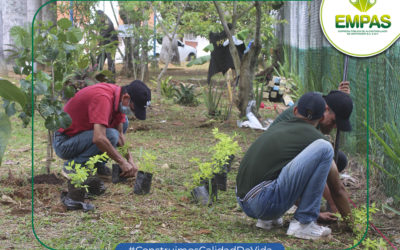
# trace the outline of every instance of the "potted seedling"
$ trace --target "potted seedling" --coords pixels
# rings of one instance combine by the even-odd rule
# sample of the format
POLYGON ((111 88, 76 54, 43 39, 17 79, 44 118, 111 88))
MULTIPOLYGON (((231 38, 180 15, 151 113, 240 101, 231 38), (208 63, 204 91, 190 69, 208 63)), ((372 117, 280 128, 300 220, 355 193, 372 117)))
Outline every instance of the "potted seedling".
MULTIPOLYGON (((121 177, 120 174, 122 173, 122 169, 120 168, 119 164, 115 163, 113 164, 112 165, 112 183, 116 184, 117 183, 126 181, 127 177, 121 177)), ((117 151, 123 156, 126 157, 126 156, 129 152, 129 147, 126 143, 125 145, 117 147, 117 151)))
POLYGON ((213 154, 212 159, 215 163, 214 169, 215 177, 217 184, 218 190, 226 191, 227 174, 230 170, 231 164, 233 160, 235 154, 237 154, 240 150, 238 143, 234 139, 236 136, 236 134, 232 137, 226 134, 219 132, 218 128, 214 128, 212 132, 213 132, 214 138, 219 141, 214 146, 209 149, 213 154))
POLYGON ((211 205, 213 201, 217 200, 217 188, 214 176, 214 170, 215 162, 200 162, 199 158, 194 158, 189 161, 196 163, 199 169, 200 170, 192 175, 192 183, 187 186, 192 190, 191 194, 196 202, 200 202, 203 205, 211 205))
POLYGON ((145 152, 139 161, 139 170, 136 177, 136 181, 134 185, 134 193, 142 195, 146 194, 150 192, 151 186, 152 177, 156 170, 156 166, 155 162, 157 158, 156 156, 148 152, 145 152))
POLYGON ((84 211, 93 210, 94 206, 88 203, 84 203, 85 193, 98 194, 104 193, 105 189, 102 183, 93 178, 94 179, 90 179, 97 173, 97 168, 95 168, 95 164, 99 162, 105 162, 108 158, 107 154, 103 152, 103 154, 90 157, 88 161, 84 164, 73 163, 74 161, 69 162, 69 164, 65 169, 72 171, 68 175, 70 179, 68 182, 68 193, 63 193, 61 198, 63 203, 67 206, 67 209, 74 210, 83 208, 84 211))

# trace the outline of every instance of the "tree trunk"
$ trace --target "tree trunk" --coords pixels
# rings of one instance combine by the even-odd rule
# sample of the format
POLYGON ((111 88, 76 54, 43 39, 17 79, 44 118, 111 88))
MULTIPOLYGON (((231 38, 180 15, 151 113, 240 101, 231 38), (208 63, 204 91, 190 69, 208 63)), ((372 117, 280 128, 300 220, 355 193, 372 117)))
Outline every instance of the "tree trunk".
POLYGON ((42 6, 42 0, 30 0, 28 5, 27 6, 27 22, 33 23, 33 19, 35 16, 35 23, 37 23, 42 20, 42 17, 43 9, 42 9, 38 12, 37 12, 41 6, 42 6), (36 13, 36 16, 35 15, 36 13))
MULTIPOLYGON (((257 1, 254 2, 254 6, 256 7, 256 27, 254 32, 255 38, 252 46, 248 53, 244 54, 241 61, 237 50, 234 44, 231 31, 229 29, 222 10, 218 2, 217 1, 213 1, 220 18, 221 23, 223 24, 224 30, 228 36, 229 42, 229 46, 230 52, 234 62, 235 69, 240 69, 239 76, 239 91, 238 95, 237 106, 240 112, 239 117, 241 118, 246 116, 246 109, 249 101, 253 99, 254 95, 253 90, 253 80, 255 71, 257 64, 257 59, 261 50, 260 39, 261 15, 262 15, 260 3, 257 1)), ((239 15, 237 15, 234 13, 232 22, 235 23, 239 15)))
POLYGON ((175 36, 172 40, 171 44, 172 58, 170 58, 171 62, 171 63, 179 65, 180 63, 180 56, 177 43, 178 42, 177 39, 176 34, 175 36))
POLYGON ((49 129, 48 132, 47 148, 46 165, 47 174, 50 174, 50 169, 53 158, 53 152, 52 141, 53 131, 52 133, 49 129))
POLYGON ((41 9, 42 15, 42 21, 50 21, 54 24, 56 24, 57 20, 57 1, 46 4, 49 1, 47 0, 42 0, 42 5, 47 4, 41 9))
MULTIPOLYGON (((6 67, 4 54, 3 47, 3 19, 2 10, 0 10, 0 74, 4 76, 7 76, 7 71, 6 67)), ((2 5, 3 4, 2 1, 4 0, 0 0, 0 4, 2 5)))
POLYGON ((166 63, 168 61, 171 63, 176 64, 180 64, 178 48, 177 43, 177 39, 175 34, 171 41, 171 39, 169 35, 165 35, 163 39, 161 52, 160 55, 160 61, 164 63, 166 63))
POLYGON ((122 74, 128 76, 126 77, 130 77, 132 76, 133 68, 133 46, 132 41, 134 40, 130 37, 126 38, 124 38, 125 48, 125 52, 123 60, 123 65, 122 74))
MULTIPOLYGON (((178 12, 178 14, 175 25, 174 30, 171 37, 168 36, 168 32, 161 21, 159 19, 157 15, 156 16, 156 17, 164 32, 168 37, 170 42, 174 36, 175 37, 176 32, 182 16, 186 7, 187 3, 185 3, 182 7, 181 11, 178 12)), ((162 99, 161 98, 161 79, 162 77, 165 73, 168 68, 168 66, 170 58, 170 54, 168 54, 167 61, 164 67, 157 78, 157 90, 158 100, 162 99)), ((153 7, 153 12, 156 13, 155 9, 153 7)), ((161 60, 161 56, 160 54, 160 58, 161 60)))
POLYGON ((1 15, 0 30, 1 36, 0 43, 1 41, 0 50, 0 71, 7 71, 7 65, 5 64, 5 60, 8 56, 8 53, 3 50, 9 49, 7 44, 12 44, 13 42, 9 33, 10 29, 14 26, 23 26, 27 24, 27 5, 28 5, 26 1, 16 0, 0 0, 1 7, 0 9, 1 15))
MULTIPOLYGON (((260 4, 257 0, 255 3, 256 11, 256 22, 255 37, 254 42, 248 53, 243 55, 242 62, 240 70, 239 87, 239 93, 238 108, 240 112, 240 117, 246 117, 246 109, 249 101, 254 99, 253 86, 253 81, 257 65, 257 61, 261 48, 260 39, 261 15, 261 8, 260 4)), ((255 110, 252 111, 255 112, 255 110)))

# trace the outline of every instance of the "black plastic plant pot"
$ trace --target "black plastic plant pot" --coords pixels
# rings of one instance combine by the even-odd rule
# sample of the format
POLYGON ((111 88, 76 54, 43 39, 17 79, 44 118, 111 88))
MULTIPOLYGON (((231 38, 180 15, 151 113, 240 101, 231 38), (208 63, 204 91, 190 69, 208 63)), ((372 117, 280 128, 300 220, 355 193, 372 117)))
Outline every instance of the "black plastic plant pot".
POLYGON ((106 188, 103 181, 99 178, 95 176, 90 176, 92 177, 88 177, 87 179, 84 183, 84 185, 88 185, 88 195, 100 195, 106 192, 106 188))
POLYGON ((227 164, 224 165, 224 169, 226 166, 227 172, 230 172, 231 168, 231 166, 235 157, 234 155, 230 155, 228 160, 227 164))
POLYGON ((136 181, 134 185, 134 193, 137 194, 142 195, 146 194, 150 192, 152 178, 153 174, 141 171, 138 171, 137 178, 136 176, 136 181))
POLYGON ((117 184, 115 183, 123 182, 127 180, 127 177, 121 177, 120 174, 122 173, 122 169, 120 168, 119 164, 112 164, 112 183, 117 184))
POLYGON ((226 191, 227 187, 227 174, 226 172, 223 172, 215 174, 215 180, 218 190, 225 191, 226 191))
MULTIPOLYGON (((202 205, 209 205, 209 195, 208 191, 204 185, 197 187, 192 190, 191 193, 191 194, 193 198, 196 202, 201 204, 202 205)), ((210 201, 210 204, 212 204, 212 201, 210 201)))
MULTIPOLYGON (((212 200, 217 200, 218 196, 218 189, 216 179, 214 176, 211 180, 211 186, 212 190, 211 195, 212 200)), ((202 184, 204 185, 206 189, 208 194, 210 194, 210 189, 209 191, 210 185, 209 186, 209 181, 208 179, 206 180, 202 180, 201 183, 202 184)))
POLYGON ((83 188, 76 188, 69 180, 68 185, 68 192, 62 192, 61 195, 61 202, 66 206, 67 210, 78 210, 82 209, 85 212, 89 211, 93 211, 95 208, 93 204, 87 203, 84 202, 85 198, 86 190, 83 188))
POLYGON ((84 202, 86 190, 83 188, 76 188, 69 180, 68 185, 68 192, 67 197, 68 197, 73 200, 81 202, 84 202))

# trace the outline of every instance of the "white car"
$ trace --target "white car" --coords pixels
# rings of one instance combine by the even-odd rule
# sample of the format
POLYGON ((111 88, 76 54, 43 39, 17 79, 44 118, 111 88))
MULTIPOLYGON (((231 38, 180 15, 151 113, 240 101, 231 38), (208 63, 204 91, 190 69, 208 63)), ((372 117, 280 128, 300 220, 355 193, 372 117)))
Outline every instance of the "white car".
POLYGON ((196 58, 197 56, 197 49, 189 45, 187 45, 178 40, 178 49, 180 57, 180 62, 189 61, 190 61, 196 58))
MULTIPOLYGON (((180 62, 189 61, 196 58, 197 56, 197 49, 189 45, 187 45, 178 40, 177 39, 178 46, 178 50, 180 57, 180 62)), ((158 58, 161 52, 162 46, 163 45, 157 42, 159 41, 156 41, 156 47, 155 54, 156 58, 158 58)), ((150 57, 154 56, 154 51, 152 48, 148 53, 150 57)), ((154 44, 152 39, 149 42, 149 46, 153 47, 154 44)))

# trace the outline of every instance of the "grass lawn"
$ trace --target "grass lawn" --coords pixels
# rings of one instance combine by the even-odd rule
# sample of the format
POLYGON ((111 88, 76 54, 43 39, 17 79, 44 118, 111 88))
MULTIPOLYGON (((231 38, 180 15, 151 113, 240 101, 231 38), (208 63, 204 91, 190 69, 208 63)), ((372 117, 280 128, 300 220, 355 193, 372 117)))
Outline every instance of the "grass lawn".
MULTIPOLYGON (((256 220, 248 217, 238 207, 235 196, 235 180, 240 161, 248 147, 263 132, 244 128, 238 128, 236 124, 237 111, 234 107, 232 117, 227 122, 211 121, 205 116, 207 110, 199 95, 200 105, 196 107, 181 106, 170 100, 154 100, 157 94, 153 93, 153 101, 146 121, 130 119, 130 125, 126 136, 135 159, 139 154, 141 148, 156 154, 159 171, 154 175, 150 194, 141 196, 133 193, 134 179, 129 179, 126 183, 112 184, 110 180, 106 181, 107 190, 105 194, 89 201, 96 206, 95 212, 66 211, 60 200, 61 191, 67 189, 66 181, 62 185, 34 184, 33 201, 34 211, 33 216, 34 236, 32 232, 31 201, 31 185, 27 179, 31 178, 32 156, 35 175, 45 173, 47 132, 44 128, 43 121, 36 115, 34 125, 33 150, 31 146, 31 127, 23 128, 17 117, 12 117, 13 133, 0 169, 0 227, 0 249, 44 249, 43 245, 56 249, 113 249, 118 243, 131 242, 278 242, 291 249, 343 249, 353 246, 353 235, 345 230, 343 225, 339 223, 330 225, 333 232, 329 238, 316 241, 302 240, 286 236, 286 230, 291 218, 290 214, 285 215, 283 228, 267 232, 255 227, 256 220), (232 135, 236 133, 236 138, 242 150, 233 163, 232 171, 228 173, 227 191, 218 193, 218 199, 211 207, 201 206, 193 202, 189 191, 184 184, 191 181, 191 176, 197 169, 189 160, 195 156, 206 161, 210 156, 209 148, 216 143, 211 131, 214 127, 218 127, 220 131, 232 135), (36 241, 35 236, 41 241, 36 241)), ((168 71, 175 81, 193 81, 206 79, 207 71, 201 68, 187 69, 176 68, 168 71)), ((351 195, 357 203, 366 201, 365 181, 358 186, 350 186, 351 195)), ((366 169, 359 161, 351 160, 348 171, 362 181, 366 169)), ((385 220, 386 233, 400 234, 398 229, 393 229, 399 220, 385 220)), ((60 177, 62 161, 56 157, 50 171, 60 177)), ((273 110, 264 109, 262 113, 263 117, 274 117, 277 113, 273 110)), ((117 84, 126 84, 130 79, 120 78, 117 84)), ((376 234, 370 230, 368 236, 376 239, 376 234)), ((150 86, 154 92, 156 86, 150 86)))

